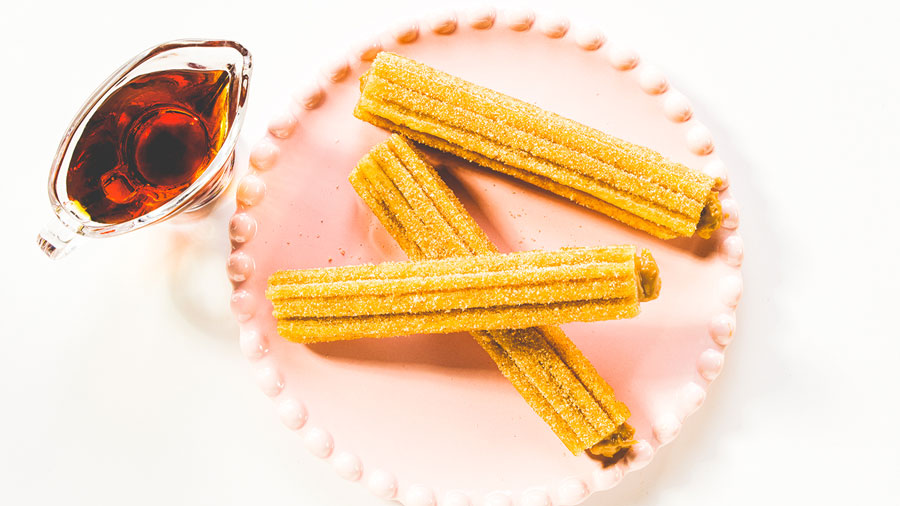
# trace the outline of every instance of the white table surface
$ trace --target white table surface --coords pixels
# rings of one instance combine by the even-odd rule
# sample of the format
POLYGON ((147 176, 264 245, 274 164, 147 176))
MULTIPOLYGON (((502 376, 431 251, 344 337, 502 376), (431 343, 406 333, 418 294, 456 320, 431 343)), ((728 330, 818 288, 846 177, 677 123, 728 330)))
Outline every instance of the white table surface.
MULTIPOLYGON (((745 295, 738 312, 738 333, 727 353, 727 364, 700 411, 688 419, 678 440, 660 451, 649 467, 628 476, 616 489, 593 496, 587 505, 745 505, 765 503, 885 504, 898 502, 900 348, 897 315, 898 260, 900 103, 898 11, 887 2, 794 3, 783 0, 734 3, 688 0, 677 2, 556 2, 553 11, 604 29, 612 40, 628 44, 667 73, 672 83, 692 99, 697 116, 711 128, 742 208, 741 228, 745 243, 745 295)), ((184 37, 218 37, 239 40, 254 52, 251 106, 243 134, 245 144, 262 136, 268 119, 285 105, 290 93, 325 62, 392 23, 441 8, 421 1, 345 2, 199 2, 159 0, 140 6, 118 1, 16 2, 0 11, 3 113, 0 119, 0 144, 4 158, 2 270, 5 288, 0 295, 0 504, 214 504, 218 505, 383 504, 363 487, 337 478, 330 466, 307 453, 298 437, 280 424, 269 400, 256 388, 251 368, 239 352, 236 327, 228 314, 223 245, 200 272, 210 304, 206 311, 224 316, 210 325, 197 325, 174 301, 167 260, 174 229, 159 226, 120 238, 86 244, 63 261, 50 262, 34 246, 35 234, 47 218, 46 173, 62 132, 83 100, 107 74, 138 51, 162 41, 184 37)), ((224 229, 224 216, 208 221, 213 232, 224 229)), ((533 5, 546 12, 551 1, 533 5)))

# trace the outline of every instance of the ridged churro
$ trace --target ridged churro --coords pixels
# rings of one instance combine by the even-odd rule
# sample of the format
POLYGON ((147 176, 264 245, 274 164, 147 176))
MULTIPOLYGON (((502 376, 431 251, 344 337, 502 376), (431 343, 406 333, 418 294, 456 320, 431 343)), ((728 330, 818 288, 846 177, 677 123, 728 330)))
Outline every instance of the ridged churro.
POLYGON ((713 178, 667 159, 655 151, 622 140, 522 101, 466 81, 393 53, 380 52, 361 79, 361 97, 353 113, 360 119, 402 134, 413 140, 538 186, 641 230, 665 239, 696 234, 707 239, 720 224, 722 216, 713 178))
MULTIPOLYGON (((581 352, 558 327, 544 326, 517 330, 476 331, 471 333, 530 406, 548 425, 574 455, 588 448, 595 454, 609 459, 633 445, 633 429, 625 423, 630 414, 627 407, 616 399, 613 391, 581 352)), ((422 160, 402 137, 394 134, 389 140, 375 147, 361 161, 349 177, 353 187, 412 260, 494 253, 498 251, 431 166, 422 160)), ((652 259, 648 254, 639 259, 644 299, 652 299, 658 294, 659 282, 652 259)))
POLYGON ((484 255, 360 266, 331 267, 303 270, 280 271, 271 276, 266 294, 273 304, 280 334, 290 339, 306 343, 369 337, 385 337, 418 333, 444 333, 471 330, 512 329, 544 324, 631 318, 637 315, 643 293, 639 257, 634 246, 619 246, 484 255))

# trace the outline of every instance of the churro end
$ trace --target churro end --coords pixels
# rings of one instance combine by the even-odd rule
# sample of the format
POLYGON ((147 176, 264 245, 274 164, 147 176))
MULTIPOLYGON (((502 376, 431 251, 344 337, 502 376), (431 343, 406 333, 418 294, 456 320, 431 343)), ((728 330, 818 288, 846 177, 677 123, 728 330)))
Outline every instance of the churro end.
POLYGON ((718 229, 721 224, 723 218, 722 213, 722 208, 716 192, 710 192, 705 205, 701 212, 701 214, 696 231, 697 235, 705 239, 709 239, 714 231, 718 229))
POLYGON ((636 443, 634 439, 635 429, 626 423, 623 423, 611 434, 606 438, 588 449, 590 455, 602 461, 605 465, 609 465, 613 464, 622 458, 627 453, 628 449, 636 443))
POLYGON ((661 287, 661 283, 658 266, 655 260, 649 250, 643 249, 636 257, 636 270, 639 280, 638 286, 640 291, 639 300, 643 302, 652 300, 657 298, 661 287))

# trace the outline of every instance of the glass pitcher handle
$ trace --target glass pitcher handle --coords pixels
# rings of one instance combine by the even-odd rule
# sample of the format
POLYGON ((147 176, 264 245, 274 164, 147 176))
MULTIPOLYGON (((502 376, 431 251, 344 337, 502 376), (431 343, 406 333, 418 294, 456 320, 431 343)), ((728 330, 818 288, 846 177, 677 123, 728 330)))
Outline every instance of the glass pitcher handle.
POLYGON ((63 257, 73 249, 82 237, 78 232, 81 227, 76 225, 74 229, 64 223, 57 217, 48 222, 38 235, 37 242, 40 248, 46 255, 52 259, 57 259, 63 257))

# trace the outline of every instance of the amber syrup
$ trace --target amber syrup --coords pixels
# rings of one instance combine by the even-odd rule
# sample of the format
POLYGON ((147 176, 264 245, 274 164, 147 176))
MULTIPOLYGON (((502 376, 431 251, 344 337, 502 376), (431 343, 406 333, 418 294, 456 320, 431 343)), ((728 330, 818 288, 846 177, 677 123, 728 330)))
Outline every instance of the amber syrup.
POLYGON ((66 176, 68 198, 95 222, 115 224, 132 220, 155 210, 182 192, 198 179, 224 143, 234 113, 229 110, 230 77, 226 71, 193 70, 186 69, 154 72, 137 77, 115 91, 97 108, 86 125, 74 149, 66 176))

